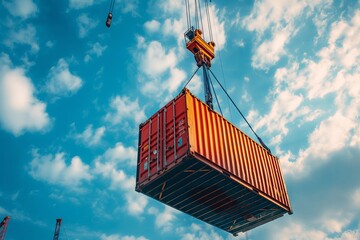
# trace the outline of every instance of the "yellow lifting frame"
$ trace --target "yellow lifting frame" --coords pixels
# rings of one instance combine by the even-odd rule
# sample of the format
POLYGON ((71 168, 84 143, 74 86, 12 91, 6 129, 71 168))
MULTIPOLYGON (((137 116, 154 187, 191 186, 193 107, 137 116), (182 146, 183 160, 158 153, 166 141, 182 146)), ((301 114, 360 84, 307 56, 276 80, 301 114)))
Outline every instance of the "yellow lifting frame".
POLYGON ((185 34, 185 36, 187 40, 186 44, 186 48, 193 53, 197 64, 199 67, 205 64, 209 67, 211 67, 211 62, 214 57, 215 59, 215 53, 214 51, 215 43, 211 41, 207 43, 202 37, 202 31, 199 29, 195 29, 195 30, 191 28, 185 34))

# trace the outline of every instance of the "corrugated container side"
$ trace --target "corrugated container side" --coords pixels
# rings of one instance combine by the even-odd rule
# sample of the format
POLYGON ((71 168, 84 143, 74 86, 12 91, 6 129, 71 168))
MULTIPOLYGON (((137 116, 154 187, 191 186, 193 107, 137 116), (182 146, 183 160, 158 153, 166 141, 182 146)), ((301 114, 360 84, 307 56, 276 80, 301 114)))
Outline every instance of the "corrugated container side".
POLYGON ((236 177, 254 190, 259 192, 270 198, 280 204, 290 212, 291 210, 290 203, 281 171, 278 158, 269 153, 259 144, 253 140, 217 113, 213 111, 204 103, 194 96, 188 91, 186 91, 186 101, 189 129, 189 140, 191 152, 200 155, 205 159, 221 168, 232 177, 236 177))

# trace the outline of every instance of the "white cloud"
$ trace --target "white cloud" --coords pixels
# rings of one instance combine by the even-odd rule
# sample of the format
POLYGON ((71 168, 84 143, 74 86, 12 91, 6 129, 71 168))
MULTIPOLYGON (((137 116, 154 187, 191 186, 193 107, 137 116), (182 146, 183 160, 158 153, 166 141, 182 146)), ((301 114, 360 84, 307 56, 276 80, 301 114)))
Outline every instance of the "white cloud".
MULTIPOLYGON (((215 232, 213 228, 208 226, 203 226, 197 225, 199 224, 192 223, 190 227, 191 228, 179 229, 178 230, 181 237, 181 240, 224 240, 224 238, 220 236, 217 232, 215 232)), ((239 238, 234 238, 237 239, 239 238)))
POLYGON ((141 63, 145 61, 148 64, 139 64, 140 72, 138 79, 139 82, 142 86, 141 90, 144 95, 154 97, 158 100, 162 100, 167 99, 169 95, 173 94, 184 81, 186 76, 185 72, 175 67, 178 61, 174 48, 167 52, 161 43, 157 41, 152 41, 149 43, 144 42, 144 38, 138 37, 138 54, 136 57, 137 62, 141 63))
POLYGON ((158 32, 160 30, 160 26, 161 26, 160 22, 156 20, 153 20, 145 22, 144 26, 146 31, 151 33, 158 32))
POLYGON ((14 0, 10 2, 6 1, 3 1, 3 3, 5 7, 11 14, 12 15, 16 17, 20 17, 24 19, 28 18, 35 15, 38 12, 38 8, 35 3, 31 0, 14 0))
POLYGON ((341 235, 341 236, 333 238, 328 238, 325 240, 356 240, 360 239, 360 231, 358 230, 346 230, 348 231, 344 231, 341 235))
POLYGON ((69 96, 74 94, 82 87, 83 83, 82 79, 78 76, 71 73, 69 69, 69 65, 64 58, 60 58, 57 65, 52 67, 49 72, 48 76, 48 80, 46 84, 45 88, 47 92, 54 95, 58 97, 61 96, 69 96))
POLYGON ((252 61, 252 66, 256 68, 266 69, 279 61, 281 57, 287 55, 288 51, 286 48, 292 37, 296 35, 298 29, 294 27, 299 20, 304 21, 303 19, 311 16, 313 12, 323 8, 329 4, 328 0, 306 1, 299 0, 281 1, 262 0, 255 2, 254 6, 249 16, 245 17, 241 25, 249 31, 253 31, 257 33, 257 43, 255 43, 256 47, 252 61), (270 33, 270 38, 268 38, 266 33, 270 33))
POLYGON ((156 216, 155 217, 155 226, 163 232, 169 232, 173 230, 174 228, 174 222, 177 220, 176 215, 178 213, 177 210, 167 206, 165 206, 163 211, 162 212, 158 209, 154 207, 150 207, 148 210, 148 214, 156 216))
POLYGON ((110 185, 110 189, 113 190, 128 190, 132 189, 132 191, 135 187, 135 181, 134 177, 130 176, 127 175, 124 170, 119 168, 116 163, 112 162, 106 162, 101 159, 102 158, 98 158, 95 162, 94 174, 95 173, 101 175, 104 179, 109 179, 111 183, 110 185), (134 187, 133 189, 131 188, 134 187))
POLYGON ((100 175, 104 178, 110 180, 110 185, 109 189, 114 191, 119 190, 124 191, 124 197, 126 201, 126 205, 125 207, 128 214, 135 216, 139 216, 143 213, 148 202, 147 198, 143 195, 135 192, 135 178, 126 174, 124 170, 117 166, 116 162, 107 162, 102 160, 101 161, 99 157, 95 162, 95 166, 94 171, 95 173, 100 175))
POLYGON ((24 222, 28 222, 37 226, 44 227, 48 226, 44 222, 34 219, 34 216, 31 216, 21 210, 19 210, 15 208, 11 210, 6 209, 0 206, 0 214, 2 215, 6 215, 11 217, 11 219, 15 219, 18 221, 24 222))
POLYGON ((146 240, 148 239, 143 236, 138 237, 132 236, 123 236, 116 234, 110 235, 102 234, 100 237, 101 240, 146 240))
MULTIPOLYGON (((273 104, 269 113, 256 122, 255 129, 266 128, 266 131, 272 134, 280 134, 278 141, 281 140, 282 136, 286 136, 289 130, 287 125, 297 118, 303 115, 303 111, 299 110, 301 105, 303 101, 303 96, 295 94, 289 91, 285 90, 278 93, 273 101, 273 104)), ((255 117, 255 115, 252 116, 255 117)))
POLYGON ((202 90, 202 86, 203 88, 201 77, 200 79, 199 75, 195 75, 188 85, 187 88, 194 94, 198 96, 202 90))
POLYGON ((92 43, 91 49, 87 51, 87 53, 84 58, 84 61, 87 62, 91 60, 93 56, 99 57, 102 56, 103 52, 107 49, 107 45, 103 46, 98 42, 97 42, 93 44, 92 43))
POLYGON ((252 58, 252 66, 256 68, 260 68, 262 69, 272 65, 278 62, 282 56, 286 54, 285 47, 286 44, 289 40, 291 35, 294 31, 290 26, 273 33, 272 39, 263 41, 257 48, 252 58))
POLYGON ((313 240, 322 240, 326 239, 326 235, 323 231, 316 229, 308 229, 301 224, 300 223, 292 222, 286 226, 282 226, 275 229, 275 227, 270 233, 270 239, 285 240, 293 239, 302 240, 312 239, 313 240))
POLYGON ((143 73, 150 76, 150 77, 154 77, 158 76, 162 74, 170 68, 175 66, 177 62, 177 58, 174 49, 172 49, 166 54, 166 50, 160 42, 156 41, 151 41, 149 44, 141 46, 145 51, 143 55, 138 59, 148 64, 141 64, 140 69, 143 73))
POLYGON ((146 116, 143 108, 140 107, 137 98, 136 100, 132 100, 129 98, 125 96, 116 96, 111 100, 110 105, 111 111, 106 114, 105 119, 107 121, 114 125, 121 123, 125 125, 128 125, 124 122, 128 120, 133 121, 137 124, 138 124, 144 120, 145 120, 146 116))
POLYGON ((241 40, 238 40, 234 42, 236 46, 241 47, 239 48, 244 48, 245 47, 245 43, 244 40, 240 39, 241 40))
POLYGON ((60 193, 56 191, 54 192, 52 192, 49 196, 49 198, 62 202, 70 202, 76 205, 80 205, 80 200, 78 198, 67 195, 69 194, 64 193, 60 193))
POLYGON ((69 6, 70 8, 79 9, 84 8, 90 6, 94 4, 94 0, 70 0, 69 2, 69 6))
POLYGON ((184 6, 182 2, 180 1, 172 1, 164 0, 160 0, 158 1, 160 9, 165 13, 170 14, 180 14, 178 13, 184 10, 184 6))
MULTIPOLYGON (((183 34, 187 30, 186 23, 186 18, 184 2, 178 1, 168 1, 162 0, 156 2, 156 20, 154 19, 145 23, 144 27, 146 32, 155 32, 162 31, 162 37, 155 38, 160 34, 152 34, 150 40, 140 36, 137 37, 137 48, 134 52, 134 56, 139 69, 138 82, 141 86, 140 91, 145 95, 163 103, 172 98, 185 80, 187 75, 185 71, 176 66, 185 58, 186 49, 184 46, 183 34), (167 40, 175 37, 176 42, 167 40), (145 62, 148 64, 141 64, 145 62)), ((224 25, 226 16, 225 11, 220 11, 215 4, 211 4, 209 10, 211 17, 213 34, 215 38, 214 40, 216 44, 215 50, 217 51, 223 48, 226 41, 226 37, 224 25)), ((210 40, 208 32, 207 19, 204 17, 204 27, 203 31, 205 40, 210 40)), ((194 2, 190 2, 192 9, 195 9, 194 2)), ((186 57, 193 57, 190 53, 186 57)), ((198 83, 195 88, 199 87, 198 83)))
POLYGON ((115 191, 119 190, 123 191, 123 195, 126 201, 125 210, 131 215, 135 216, 139 216, 143 213, 148 202, 147 198, 143 195, 135 192, 135 177, 131 176, 126 173, 124 169, 133 168, 136 166, 136 157, 137 153, 134 148, 130 147, 125 147, 122 143, 118 142, 113 148, 109 148, 103 155, 96 158, 95 162, 94 173, 97 174, 110 181, 109 189, 115 191))
POLYGON ((83 182, 90 181, 93 177, 90 172, 90 167, 81 161, 80 157, 76 156, 72 157, 70 162, 68 165, 65 156, 66 156, 64 152, 61 152, 54 155, 50 154, 46 155, 40 155, 37 150, 33 150, 32 156, 33 158, 30 164, 29 174, 35 179, 37 180, 46 182, 50 184, 63 186, 71 190, 81 190, 83 182))
POLYGON ((122 142, 117 142, 113 148, 111 148, 107 149, 103 156, 106 160, 107 161, 119 163, 124 162, 129 166, 136 166, 137 158, 137 151, 135 148, 131 147, 125 147, 122 142))
POLYGON ((122 12, 125 13, 132 13, 133 15, 137 15, 137 11, 139 4, 139 0, 120 0, 119 3, 121 7, 120 7, 122 12))
POLYGON ((354 203, 355 207, 360 208, 360 188, 358 188, 358 190, 357 188, 353 194, 352 199, 353 197, 352 201, 353 199, 353 205, 354 203))
POLYGON ((15 192, 17 193, 12 194, 11 199, 12 201, 16 201, 20 193, 20 191, 15 192))
POLYGON ((95 165, 94 172, 100 175, 104 178, 110 180, 110 189, 115 190, 119 190, 117 189, 128 191, 135 189, 135 178, 132 176, 128 176, 123 169, 131 167, 132 168, 136 166, 137 158, 137 151, 132 147, 125 147, 122 142, 117 142, 114 147, 107 149, 103 155, 97 157, 95 161, 95 165))
MULTIPOLYGON (((294 18, 298 17, 307 6, 311 4, 311 3, 304 1, 296 0, 284 1, 280 1, 274 2, 270 0, 263 0, 261 1, 257 1, 254 6, 250 15, 246 17, 243 21, 243 25, 250 31, 255 31, 262 34, 269 28, 273 25, 277 25, 283 22, 287 25, 294 20, 294 18)), ((318 0, 313 2, 319 2, 318 0)))
POLYGON ((129 214, 135 216, 142 216, 142 214, 145 210, 148 203, 148 199, 145 195, 135 192, 134 188, 133 188, 125 194, 126 201, 127 203, 126 208, 129 214))
MULTIPOLYGON (((226 15, 226 11, 221 11, 217 9, 215 5, 211 5, 209 8, 209 13, 212 20, 211 25, 212 23, 212 33, 214 37, 214 41, 216 45, 215 47, 215 51, 219 51, 219 50, 223 49, 226 43, 225 20, 224 22, 224 20, 226 15)), ((204 29, 204 30, 205 35, 208 30, 207 29, 207 24, 205 24, 204 29)))
MULTIPOLYGON (((360 59, 360 11, 356 11, 348 21, 341 20, 332 24, 327 45, 318 51, 314 59, 303 59, 302 63, 293 63, 287 68, 280 69, 275 73, 276 85, 274 92, 276 97, 273 104, 272 111, 281 101, 281 96, 288 91, 293 95, 303 94, 307 96, 306 102, 304 99, 294 106, 290 101, 275 114, 269 114, 266 119, 261 120, 262 124, 273 122, 267 126, 269 132, 273 132, 288 129, 283 127, 300 117, 311 120, 308 115, 322 114, 322 122, 309 134, 308 141, 309 146, 299 151, 295 159, 282 160, 286 172, 296 176, 301 177, 312 169, 326 163, 329 155, 342 149, 357 145, 357 132, 359 128, 358 117, 360 113, 360 86, 357 81, 360 77, 360 69, 358 63, 360 59), (280 120, 278 116, 290 115, 291 117, 280 120), (334 94, 334 98, 326 99, 330 94, 334 94), (313 102, 321 102, 316 104, 310 104, 313 102), (295 108, 289 109, 292 104, 295 108)), ((284 137, 288 131, 281 131, 284 137)))
POLYGON ((49 40, 49 41, 46 42, 46 46, 49 48, 50 48, 54 47, 55 43, 55 42, 49 40))
POLYGON ((98 145, 101 141, 106 129, 104 126, 100 127, 95 130, 93 130, 93 127, 90 123, 83 132, 79 134, 75 134, 75 139, 79 140, 85 144, 86 145, 90 146, 94 146, 98 145))
POLYGON ((12 48, 17 44, 29 45, 31 48, 31 52, 36 53, 40 50, 40 48, 37 42, 38 41, 36 35, 36 30, 34 26, 30 24, 29 23, 26 27, 13 30, 10 31, 7 38, 4 40, 4 44, 8 47, 12 48))
POLYGON ((30 79, 25 76, 25 70, 21 68, 13 68, 9 56, 5 54, 1 54, 0 57, 0 121, 3 128, 17 136, 22 134, 27 131, 44 131, 50 126, 50 120, 48 114, 46 111, 46 104, 38 100, 34 95, 36 90, 33 85, 30 79))
POLYGON ((94 28, 98 25, 99 21, 92 19, 86 14, 82 14, 76 19, 79 29, 79 36, 80 38, 84 38, 88 33, 88 32, 94 28))

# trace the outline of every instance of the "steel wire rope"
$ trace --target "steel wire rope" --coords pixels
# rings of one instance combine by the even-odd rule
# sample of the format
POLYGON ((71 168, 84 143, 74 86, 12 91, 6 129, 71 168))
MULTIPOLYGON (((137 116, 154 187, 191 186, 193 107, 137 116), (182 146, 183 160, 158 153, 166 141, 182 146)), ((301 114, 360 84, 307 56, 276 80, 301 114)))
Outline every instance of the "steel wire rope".
MULTIPOLYGON (((226 80, 224 72, 223 63, 222 58, 221 51, 216 52, 219 54, 220 66, 222 74, 222 75, 224 82, 225 88, 227 88, 226 80)), ((232 122, 233 120, 233 115, 230 106, 229 99, 227 99, 227 103, 229 110, 230 118, 232 122)), ((210 13, 208 10, 209 21, 211 29, 212 29, 211 21, 212 17, 210 14, 210 13)), ((212 30, 211 31, 211 41, 213 41, 213 37, 212 30)), ((218 42, 217 36, 215 33, 215 41, 218 42)), ((208 3, 207 0, 206 1, 206 3, 208 3)), ((210 1, 211 3, 211 0, 210 1)))
POLYGON ((210 16, 209 9, 208 1, 206 0, 205 1, 205 9, 207 18, 208 26, 210 41, 213 42, 213 37, 212 28, 210 16))
POLYGON ((201 0, 196 1, 198 2, 198 7, 200 19, 200 23, 199 21, 201 31, 204 32, 204 26, 202 17, 202 13, 201 2, 200 4, 201 0))
POLYGON ((270 153, 271 153, 271 151, 262 140, 256 133, 250 124, 235 103, 225 89, 215 75, 211 70, 209 67, 208 69, 213 76, 224 92, 233 104, 234 106, 245 121, 251 130, 257 138, 262 146, 270 153))
POLYGON ((195 21, 196 29, 199 29, 199 18, 197 6, 198 6, 197 1, 199 0, 195 0, 195 21))
POLYGON ((110 3, 109 9, 109 13, 112 13, 114 8, 115 0, 111 0, 110 3))
POLYGON ((223 115, 223 113, 218 100, 217 95, 214 88, 212 81, 210 77, 208 77, 209 80, 214 94, 215 96, 216 101, 221 114, 222 117, 223 115))
POLYGON ((63 225, 63 227, 65 235, 66 240, 68 240, 69 239, 67 233, 65 225, 63 225))
POLYGON ((191 16, 190 9, 189 0, 185 0, 186 13, 187 21, 188 29, 192 28, 191 27, 191 16))
MULTIPOLYGON (((227 88, 226 80, 224 71, 223 67, 222 56, 220 50, 218 53, 219 55, 220 67, 222 74, 222 75, 224 82, 225 88, 227 88)), ((232 112, 230 106, 229 99, 227 99, 227 103, 229 108, 230 117, 231 121, 233 121, 233 117, 232 112)))
POLYGON ((200 68, 199 66, 194 73, 192 75, 183 88, 187 88, 186 87, 193 78, 200 68))

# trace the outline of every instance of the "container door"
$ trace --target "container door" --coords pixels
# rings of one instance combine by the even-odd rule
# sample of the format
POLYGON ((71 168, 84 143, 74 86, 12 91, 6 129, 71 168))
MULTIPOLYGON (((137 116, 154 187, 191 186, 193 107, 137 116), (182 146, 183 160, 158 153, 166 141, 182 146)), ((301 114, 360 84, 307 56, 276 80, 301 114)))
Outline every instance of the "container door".
POLYGON ((188 151, 188 127, 186 114, 187 114, 186 106, 185 101, 185 96, 183 95, 177 98, 173 101, 166 105, 165 109, 164 120, 164 127, 166 130, 164 136, 164 160, 163 162, 165 169, 168 165, 173 163, 185 155, 188 151))
POLYGON ((149 180, 154 176, 159 174, 164 170, 173 165, 176 161, 184 156, 188 151, 189 146, 188 141, 188 127, 186 114, 187 114, 184 95, 180 95, 169 103, 155 114, 140 127, 138 157, 138 168, 137 177, 138 183, 142 183, 147 180, 149 180))
POLYGON ((142 182, 159 172, 162 168, 162 161, 161 163, 163 149, 161 139, 162 139, 163 131, 162 124, 163 120, 163 109, 154 115, 140 128, 138 156, 138 181, 142 182))

